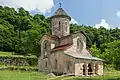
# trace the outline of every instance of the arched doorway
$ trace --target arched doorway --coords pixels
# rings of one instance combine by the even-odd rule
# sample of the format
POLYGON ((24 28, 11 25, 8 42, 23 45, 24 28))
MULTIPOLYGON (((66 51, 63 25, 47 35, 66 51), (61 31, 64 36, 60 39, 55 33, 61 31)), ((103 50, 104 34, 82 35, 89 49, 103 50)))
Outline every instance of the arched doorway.
POLYGON ((98 74, 98 64, 95 64, 95 74, 99 75, 98 74))
POLYGON ((83 75, 85 75, 85 64, 83 64, 83 75))
POLYGON ((92 75, 93 73, 92 67, 92 63, 89 63, 88 66, 88 75, 92 75))

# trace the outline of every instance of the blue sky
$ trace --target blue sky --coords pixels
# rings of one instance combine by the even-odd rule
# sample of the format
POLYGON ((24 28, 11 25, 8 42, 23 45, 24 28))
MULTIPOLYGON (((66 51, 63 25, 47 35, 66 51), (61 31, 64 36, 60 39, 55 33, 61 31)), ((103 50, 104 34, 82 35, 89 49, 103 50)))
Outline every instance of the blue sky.
POLYGON ((103 19, 110 25, 108 26, 115 27, 120 27, 120 15, 119 9, 120 11, 120 0, 55 0, 55 4, 58 8, 58 5, 59 7, 58 2, 61 2, 62 3, 62 7, 66 10, 68 14, 74 18, 79 24, 90 25, 92 25, 99 24, 102 19, 103 19), (119 14, 118 16, 117 14, 118 12, 119 14))
POLYGON ((120 0, 8 0, 10 1, 6 0, 0 0, 0 5, 6 6, 5 5, 12 7, 17 8, 21 6, 25 8, 27 10, 31 12, 32 11, 40 12, 46 16, 50 16, 53 15, 53 14, 58 7, 59 9, 59 2, 63 3, 62 4, 62 8, 66 11, 68 15, 72 17, 74 21, 72 22, 76 22, 75 21, 79 24, 81 24, 93 26, 97 27, 100 26, 105 26, 107 28, 119 27, 120 29, 120 0))

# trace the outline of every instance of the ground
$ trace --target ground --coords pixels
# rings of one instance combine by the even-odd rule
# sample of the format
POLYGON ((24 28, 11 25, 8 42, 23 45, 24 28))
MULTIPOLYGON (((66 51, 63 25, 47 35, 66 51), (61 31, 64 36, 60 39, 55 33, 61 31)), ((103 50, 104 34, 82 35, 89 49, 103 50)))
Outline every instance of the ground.
MULTIPOLYGON (((28 71, 14 70, 0 70, 0 80, 120 80, 120 71, 113 70, 111 71, 104 71, 104 76, 100 76, 92 77, 93 76, 86 77, 82 77, 68 76, 61 76, 51 77, 46 75, 48 74, 43 74, 39 72, 35 71, 28 71)), ((11 55, 15 53, 4 52, 0 52, 0 56, 13 56, 17 57, 14 55, 11 55)), ((29 68, 30 68, 30 66, 26 66, 28 67, 22 67, 26 69, 29 68)), ((4 66, 0 65, 0 68, 4 66)), ((18 56, 17 54, 18 57, 22 57, 23 56, 18 56)), ((16 67, 14 66, 13 66, 14 68, 16 67)), ((9 67, 8 65, 7 67, 9 67)))
POLYGON ((105 71, 104 76, 90 77, 91 76, 87 77, 82 77, 68 76, 62 76, 52 77, 48 76, 45 74, 40 73, 36 71, 23 71, 13 70, 15 71, 7 70, 1 70, 0 73, 0 80, 119 80, 120 78, 120 71, 105 71))
POLYGON ((4 71, 0 71, 0 80, 46 80, 48 77, 45 75, 41 74, 37 72, 31 71, 17 71, 19 70, 15 71, 5 70, 4 71))

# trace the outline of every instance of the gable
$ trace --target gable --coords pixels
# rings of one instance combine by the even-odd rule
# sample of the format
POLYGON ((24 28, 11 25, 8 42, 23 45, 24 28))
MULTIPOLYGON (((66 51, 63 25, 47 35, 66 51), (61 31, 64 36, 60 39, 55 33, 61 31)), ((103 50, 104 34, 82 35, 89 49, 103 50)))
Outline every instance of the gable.
POLYGON ((71 47, 63 52, 66 52, 64 53, 71 55, 72 56, 76 55, 82 57, 92 57, 91 53, 86 47, 86 39, 84 35, 81 33, 79 32, 75 34, 72 34, 73 39, 73 43, 71 47), (79 41, 80 41, 80 42, 79 43, 79 41), (78 50, 79 49, 81 50, 78 50))

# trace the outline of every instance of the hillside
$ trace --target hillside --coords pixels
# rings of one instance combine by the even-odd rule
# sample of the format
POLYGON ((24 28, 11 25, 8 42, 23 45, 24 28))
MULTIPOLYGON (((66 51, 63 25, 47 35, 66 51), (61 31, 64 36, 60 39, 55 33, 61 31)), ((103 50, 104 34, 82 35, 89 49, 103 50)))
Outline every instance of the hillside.
MULTIPOLYGON (((39 46, 39 41, 41 38, 45 33, 50 34, 51 32, 50 20, 48 16, 48 18, 45 18, 45 16, 41 14, 35 14, 34 16, 30 15, 30 13, 23 8, 19 8, 16 12, 14 8, 4 7, 0 6, 0 51, 11 52, 13 52, 18 55, 35 55, 39 56, 41 54, 38 54, 40 45, 39 46)), ((83 31, 86 33, 87 40, 87 44, 92 51, 93 51, 93 55, 101 58, 105 60, 105 66, 108 66, 116 69, 120 69, 119 66, 120 61, 119 57, 120 53, 120 46, 119 48, 120 40, 120 29, 117 28, 113 29, 109 29, 109 30, 101 26, 99 29, 95 28, 94 28, 91 26, 79 25, 75 24, 71 24, 70 26, 70 30, 72 34, 73 33, 76 31, 82 30, 83 31)))

